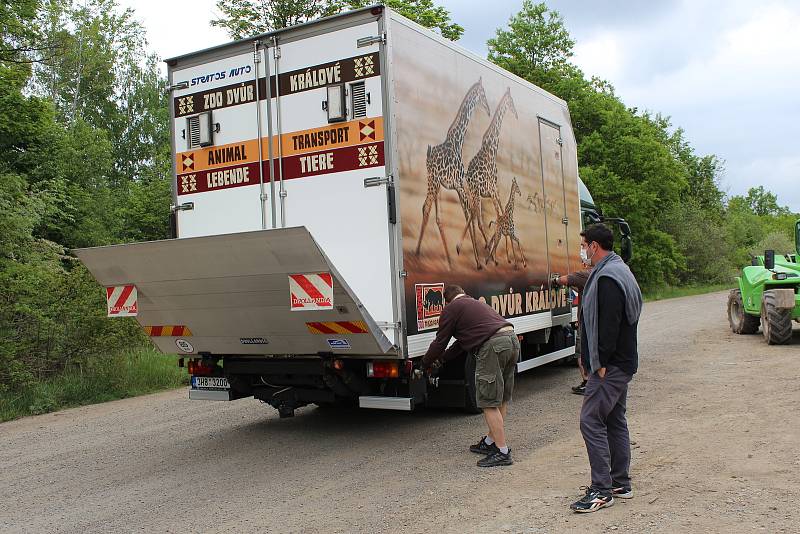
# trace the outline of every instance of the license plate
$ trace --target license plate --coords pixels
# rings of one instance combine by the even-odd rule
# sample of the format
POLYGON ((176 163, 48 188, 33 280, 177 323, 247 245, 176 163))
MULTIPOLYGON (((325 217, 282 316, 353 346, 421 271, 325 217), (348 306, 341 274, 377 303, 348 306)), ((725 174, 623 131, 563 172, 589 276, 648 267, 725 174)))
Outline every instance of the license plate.
POLYGON ((227 378, 223 377, 204 377, 192 376, 192 387, 196 389, 231 389, 227 378))

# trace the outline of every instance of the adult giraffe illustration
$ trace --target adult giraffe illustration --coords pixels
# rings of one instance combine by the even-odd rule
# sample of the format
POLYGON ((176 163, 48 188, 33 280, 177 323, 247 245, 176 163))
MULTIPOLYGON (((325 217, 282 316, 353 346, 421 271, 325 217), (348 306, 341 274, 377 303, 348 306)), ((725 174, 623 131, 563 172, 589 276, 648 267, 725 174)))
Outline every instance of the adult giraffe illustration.
MULTIPOLYGON (((495 252, 501 236, 505 237, 507 259, 508 263, 512 263, 509 256, 509 238, 511 241, 510 246, 514 259, 514 268, 517 269, 517 264, 518 260, 514 244, 515 242, 522 258, 523 269, 526 265, 525 255, 515 231, 514 216, 514 205, 515 195, 521 196, 521 191, 517 182, 516 177, 513 177, 510 195, 504 211, 497 217, 497 227, 493 236, 490 242, 489 253, 487 260, 487 264, 490 259, 494 261, 497 266, 498 263, 495 256, 495 252)), ((494 222, 490 221, 490 228, 494 222)))
POLYGON ((459 110, 449 128, 445 139, 441 144, 434 146, 428 146, 426 159, 427 177, 427 194, 422 209, 423 217, 415 255, 419 255, 422 240, 429 217, 432 203, 435 208, 435 218, 443 244, 449 266, 453 267, 451 260, 443 226, 439 215, 439 193, 441 188, 453 190, 458 194, 460 203, 467 217, 466 206, 468 202, 464 186, 464 168, 462 160, 462 150, 464 139, 472 114, 478 106, 486 110, 487 116, 491 113, 482 83, 482 77, 477 82, 471 86, 461 103, 459 110))
POLYGON ((505 113, 509 110, 518 118, 518 114, 510 93, 510 88, 507 88, 496 109, 490 124, 484 134, 481 147, 469 163, 466 175, 467 186, 473 194, 468 207, 467 225, 464 230, 456 247, 456 251, 460 254, 462 243, 468 230, 474 234, 474 222, 477 218, 478 227, 483 237, 487 252, 489 247, 482 214, 482 199, 487 198, 492 200, 495 207, 496 218, 503 212, 497 186, 497 167, 496 158, 498 150, 501 127, 505 113))

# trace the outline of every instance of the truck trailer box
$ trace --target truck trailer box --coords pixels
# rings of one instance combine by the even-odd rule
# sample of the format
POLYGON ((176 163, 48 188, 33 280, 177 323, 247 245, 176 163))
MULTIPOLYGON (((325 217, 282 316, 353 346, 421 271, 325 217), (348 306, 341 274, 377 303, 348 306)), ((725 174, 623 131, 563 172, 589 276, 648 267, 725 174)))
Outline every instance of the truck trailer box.
POLYGON ((580 213, 576 144, 565 102, 382 6, 374 6, 167 60, 173 155, 173 239, 79 250, 75 252, 107 291, 109 316, 134 316, 160 350, 191 360, 194 398, 232 398, 253 395, 289 412, 295 406, 360 398, 362 406, 410 409, 417 404, 447 397, 469 405, 470 363, 467 357, 444 368, 440 385, 411 373, 412 361, 424 354, 437 329, 445 284, 456 283, 509 319, 524 342, 519 371, 574 354, 574 312, 568 290, 550 285, 551 277, 579 269, 580 213))

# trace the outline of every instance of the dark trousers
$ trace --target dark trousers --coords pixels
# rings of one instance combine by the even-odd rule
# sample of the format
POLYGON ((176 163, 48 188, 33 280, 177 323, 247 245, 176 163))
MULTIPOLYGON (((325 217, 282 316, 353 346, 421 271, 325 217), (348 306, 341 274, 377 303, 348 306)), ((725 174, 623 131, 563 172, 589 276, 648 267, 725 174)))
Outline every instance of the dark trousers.
POLYGON ((626 418, 626 403, 628 384, 633 377, 614 367, 608 367, 605 377, 601 378, 595 373, 589 376, 580 416, 580 427, 586 445, 591 471, 591 485, 597 489, 610 490, 612 486, 630 486, 630 441, 626 418))

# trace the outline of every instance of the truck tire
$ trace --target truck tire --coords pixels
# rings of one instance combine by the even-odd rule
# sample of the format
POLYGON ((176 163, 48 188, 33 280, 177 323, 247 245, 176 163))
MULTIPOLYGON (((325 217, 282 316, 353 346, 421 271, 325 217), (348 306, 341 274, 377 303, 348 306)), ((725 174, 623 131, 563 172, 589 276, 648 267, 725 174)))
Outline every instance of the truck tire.
POLYGON ((763 335, 768 344, 786 344, 792 339, 792 308, 780 308, 776 307, 777 297, 773 291, 764 291, 762 299, 761 312, 761 320, 763 335))
POLYGON ((753 334, 757 333, 759 326, 759 317, 750 315, 745 312, 741 293, 740 289, 730 290, 727 308, 730 327, 733 333, 740 334, 753 334))
POLYGON ((465 395, 464 404, 464 411, 469 414, 478 414, 483 412, 477 405, 475 375, 475 356, 467 355, 464 368, 465 395))

